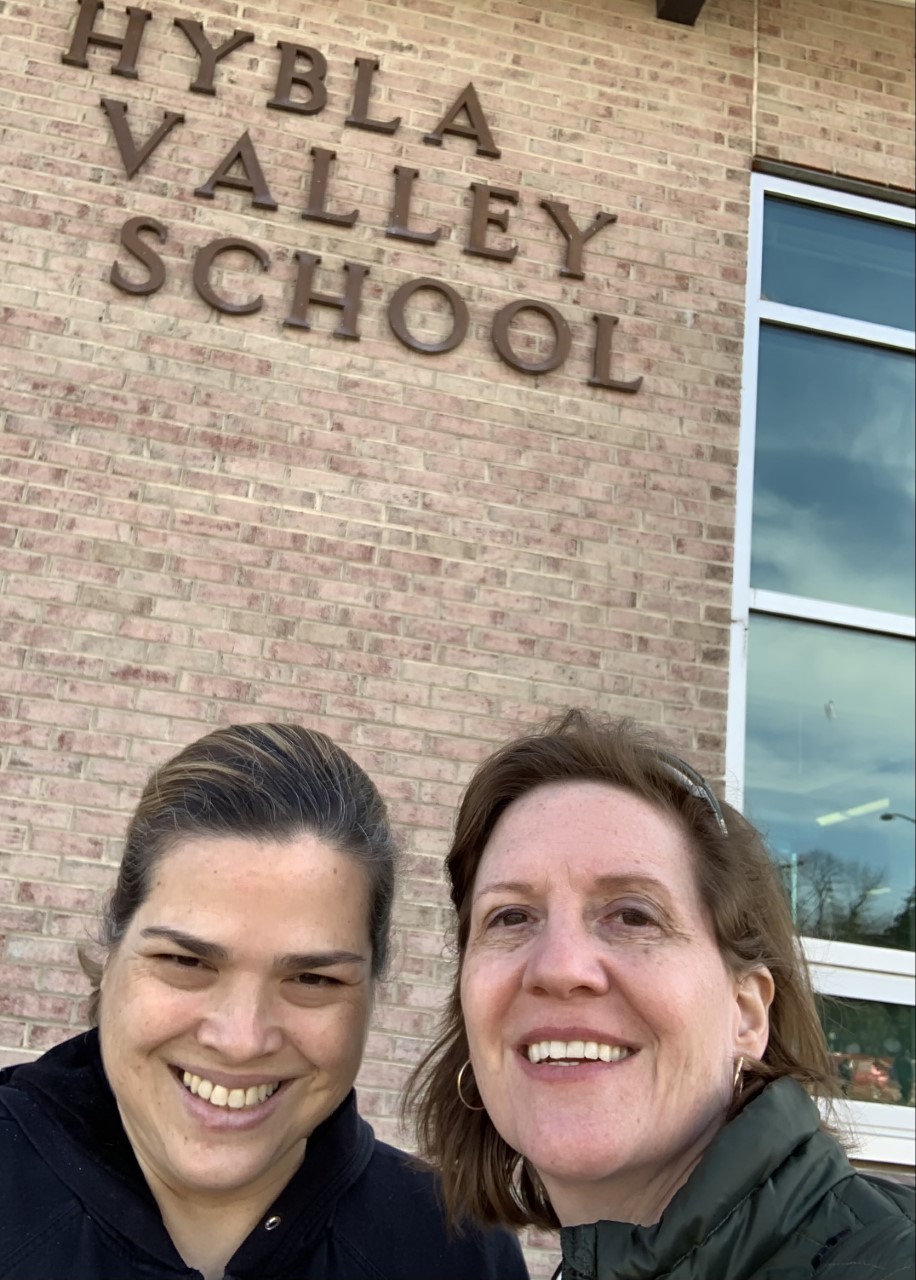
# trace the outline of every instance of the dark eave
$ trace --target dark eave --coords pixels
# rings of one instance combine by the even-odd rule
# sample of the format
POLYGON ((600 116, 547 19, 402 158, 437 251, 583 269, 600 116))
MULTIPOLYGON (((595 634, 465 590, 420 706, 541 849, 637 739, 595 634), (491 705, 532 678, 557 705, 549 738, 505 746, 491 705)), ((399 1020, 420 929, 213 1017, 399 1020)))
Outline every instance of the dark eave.
POLYGON ((694 25, 703 7, 704 0, 656 0, 657 14, 658 18, 686 25, 694 25))

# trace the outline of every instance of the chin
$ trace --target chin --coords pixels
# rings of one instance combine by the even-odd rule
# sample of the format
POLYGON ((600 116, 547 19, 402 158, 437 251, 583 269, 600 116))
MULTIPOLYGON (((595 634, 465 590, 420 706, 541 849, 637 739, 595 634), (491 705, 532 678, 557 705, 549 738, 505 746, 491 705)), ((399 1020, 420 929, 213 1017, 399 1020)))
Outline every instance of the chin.
POLYGON ((169 1162, 181 1186, 187 1190, 206 1195, 218 1195, 238 1191, 257 1181, 265 1174, 271 1163, 265 1156, 258 1159, 245 1160, 240 1151, 228 1152, 208 1158, 203 1155, 195 1159, 178 1156, 169 1162))
POLYGON ((588 1182, 606 1178, 614 1172, 619 1160, 619 1154, 606 1149, 591 1151, 583 1151, 582 1143, 571 1136, 554 1142, 535 1141, 518 1147, 541 1177, 566 1182, 588 1182))

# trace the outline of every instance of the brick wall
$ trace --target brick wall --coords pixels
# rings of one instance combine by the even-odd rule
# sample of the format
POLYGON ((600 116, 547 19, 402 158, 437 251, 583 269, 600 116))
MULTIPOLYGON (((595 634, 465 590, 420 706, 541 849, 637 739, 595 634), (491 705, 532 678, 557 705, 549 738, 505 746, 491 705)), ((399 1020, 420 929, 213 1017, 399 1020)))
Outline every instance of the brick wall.
POLYGON ((909 6, 853 0, 760 0, 756 149, 762 157, 912 190, 914 181, 914 56, 914 12, 909 6))
MULTIPOLYGON (((711 775, 722 773, 749 167, 752 151, 876 180, 911 184, 912 132, 901 97, 911 91, 912 14, 881 4, 783 0, 747 0, 709 0, 695 29, 657 22, 653 0, 553 3, 346 0, 327 6, 223 0, 151 4, 134 80, 110 74, 118 54, 91 46, 86 68, 62 64, 78 11, 72 0, 9 0, 0 16, 7 115, 0 165, 3 206, 0 597, 0 1062, 34 1055, 82 1025, 85 987, 73 961, 116 864, 125 819, 151 767, 218 723, 269 718, 303 720, 332 734, 368 768, 390 798, 408 848, 396 971, 381 1000, 362 1078, 362 1105, 384 1136, 395 1137, 398 1092, 433 1027, 449 970, 441 863, 457 798, 476 761, 508 734, 572 702, 658 724, 711 775), (431 357, 401 346, 386 317, 394 289, 421 275, 449 283, 469 307, 469 333, 455 350, 431 357), (555 306, 573 331, 563 367, 533 376, 502 363, 490 342, 493 314, 520 296, 555 306), (344 261, 368 266, 355 341, 333 336, 341 312, 315 305, 309 331, 288 326, 299 252, 321 255, 315 288, 341 293, 344 261), (279 40, 315 47, 327 58, 328 106, 313 116, 267 109, 276 88, 279 40), (150 297, 120 292, 110 282, 115 259, 132 282, 148 274, 117 242, 124 221, 141 215, 163 224, 166 284, 150 297), (263 272, 249 252, 224 256, 213 283, 229 297, 264 296, 260 311, 234 316, 212 309, 192 287, 194 255, 222 236, 244 237, 269 258, 263 272), (490 226, 489 244, 519 246, 512 262, 467 254, 473 182, 518 192, 506 233, 490 226), (247 128, 276 210, 255 209, 247 192, 220 186, 210 201, 195 194, 247 128), (446 135, 440 148, 422 141, 472 79, 501 158, 478 155, 472 140, 446 135), (199 18, 214 45, 240 27, 256 36, 216 67, 214 96, 190 92, 199 61, 173 18, 199 18), (583 227, 601 209, 619 215, 585 247, 584 280, 560 276, 565 243, 539 202, 563 201, 583 227), (101 98, 126 104, 133 138, 146 140, 168 110, 185 115, 128 181, 101 98), (387 237, 395 165, 415 169, 414 226, 447 229, 435 246, 387 237), (335 151, 328 208, 361 211, 352 228, 303 220, 315 148, 335 151), (613 376, 645 379, 637 394, 590 386, 595 311, 615 316, 613 376), (370 114, 402 122, 393 135, 348 126, 356 58, 379 58, 370 114)), ((435 341, 451 327, 442 299, 424 293, 409 312, 411 330, 435 341)), ((551 349, 544 321, 529 311, 513 328, 515 349, 528 362, 551 349)), ((96 29, 123 35, 124 7, 109 3, 96 29)), ((551 1253, 532 1247, 536 1274, 552 1269, 551 1253)))

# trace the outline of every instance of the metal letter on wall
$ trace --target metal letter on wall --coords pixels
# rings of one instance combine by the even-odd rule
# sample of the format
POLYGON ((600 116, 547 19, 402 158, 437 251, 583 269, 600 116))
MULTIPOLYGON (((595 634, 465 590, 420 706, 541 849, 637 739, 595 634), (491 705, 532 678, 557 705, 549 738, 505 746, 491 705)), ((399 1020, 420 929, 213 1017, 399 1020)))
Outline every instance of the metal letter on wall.
POLYGON ((148 217, 134 217, 125 222, 121 228, 120 239, 122 246, 140 262, 144 265, 149 273, 148 280, 134 282, 125 277, 117 261, 113 264, 110 275, 110 283, 123 292, 139 296, 151 295, 159 290, 166 281, 166 270, 163 261, 153 248, 141 240, 139 233, 143 231, 152 231, 163 244, 168 236, 165 226, 156 219, 148 217))
POLYGON ((593 360, 593 371, 588 380, 588 385, 606 388, 628 393, 636 393, 644 381, 642 376, 627 381, 610 377, 610 369, 613 331, 619 322, 619 316, 595 314, 596 336, 593 360))
POLYGON ((215 198, 215 186, 223 186, 252 193, 252 205, 275 211, 278 207, 267 186, 265 178, 249 134, 246 130, 207 181, 194 191, 195 195, 210 199, 215 198), (244 171, 244 177, 234 176, 229 172, 238 162, 244 171))
POLYGON ((88 68, 87 52, 89 44, 121 51, 121 56, 111 73, 128 78, 137 79, 136 62, 146 23, 153 17, 152 12, 136 7, 128 7, 126 11, 128 18, 127 30, 124 37, 117 37, 94 32, 95 20, 99 11, 103 8, 102 0, 81 0, 80 9, 69 51, 60 57, 64 64, 88 68))
POLYGON ((492 330, 492 340, 499 357, 518 371, 530 374, 549 372, 559 367, 568 356, 571 345, 571 332, 567 323, 557 310, 548 304, 527 299, 519 299, 500 309, 494 318, 492 330), (553 352, 539 361, 524 362, 512 349, 509 338, 510 325, 515 316, 523 310, 531 310, 543 316, 552 327, 555 339, 553 352))
POLYGON ((345 275, 345 291, 342 297, 317 292, 313 288, 315 270, 321 261, 320 256, 299 250, 295 255, 298 265, 298 270, 290 313, 284 321, 284 326, 310 330, 311 326, 308 320, 308 308, 314 304, 328 306, 340 309, 342 313, 341 322, 333 332, 335 337, 359 340, 360 336, 357 326, 363 284, 369 268, 361 264, 346 261, 342 264, 345 275))
POLYGON ((237 30, 218 47, 214 47, 207 38, 199 21, 179 18, 175 18, 174 23, 185 35, 197 53, 199 64, 198 75, 189 86, 190 91, 214 96, 216 92, 213 83, 213 79, 217 63, 239 47, 254 40, 254 32, 237 30))
POLYGON ((281 57, 274 97, 266 102, 269 108, 307 115, 321 113, 327 102, 327 92, 325 81, 328 65, 322 53, 316 49, 278 40, 281 57), (309 90, 309 98, 303 102, 290 97, 293 84, 306 86, 309 90), (306 73, 296 71, 296 62, 301 57, 307 58, 311 69, 306 73))
POLYGON ((142 145, 138 146, 134 139, 127 121, 128 104, 115 100, 101 98, 101 104, 107 115, 118 147, 127 178, 131 179, 174 127, 185 120, 184 114, 165 111, 163 120, 157 128, 142 145))
POLYGON ((307 206, 300 215, 302 219, 349 227, 353 226, 359 217, 359 210, 355 209, 345 214, 329 212, 327 208, 328 189, 331 165, 336 158, 336 151, 313 147, 310 153, 314 159, 307 206))
POLYGON ((430 145, 442 146, 443 142, 443 133, 471 139, 476 142, 476 154, 499 159, 502 153, 496 146, 486 120, 474 84, 469 83, 440 122, 432 132, 424 136, 423 141, 430 145), (465 124, 456 123, 457 118, 463 111, 466 115, 469 123, 465 124))
POLYGON ((435 244, 441 236, 444 228, 440 226, 436 230, 424 232, 409 228, 410 211, 413 186, 419 171, 405 166, 394 166, 395 179, 394 198, 388 226, 385 231, 387 236, 415 242, 435 244))
POLYGON ((345 124, 370 131, 387 134, 394 134, 400 125, 401 117, 397 117, 386 122, 370 118, 368 114, 372 82, 375 73, 380 65, 378 58, 356 57, 355 62, 357 73, 351 112, 345 120, 345 124))
POLYGON ((428 277, 421 277, 406 282, 397 289, 390 299, 387 313, 391 329, 406 348, 426 354, 437 354, 453 350, 462 342, 467 332, 469 321, 468 309, 462 298, 448 284, 428 277), (411 334, 406 325, 405 312, 406 305, 416 292, 423 289, 432 290, 443 296, 451 307, 453 322, 451 333, 441 340, 434 342, 424 342, 411 334))
POLYGON ((500 248, 488 246, 486 240, 488 226, 492 225, 505 232, 507 228, 510 211, 505 209, 497 212, 491 209, 490 202, 493 198, 503 200, 514 205, 518 202, 518 192, 511 189, 493 187, 481 182, 472 182, 470 186, 472 193, 472 208, 468 243, 463 252, 502 261, 512 261, 518 252, 518 244, 500 248))
POLYGON ((585 243, 605 226, 616 222, 618 215, 606 212, 599 212, 588 227, 583 230, 577 227, 570 214, 568 206, 564 203, 544 199, 540 202, 542 208, 546 211, 567 241, 567 252, 565 265, 560 271, 560 276, 583 279, 582 259, 585 243))
POLYGON ((248 253, 259 262, 263 270, 268 270, 270 263, 269 255, 259 245, 242 238, 228 237, 215 240, 199 250, 194 261, 193 282, 198 294, 215 309, 228 314, 249 314, 259 311, 263 304, 263 294, 242 303, 232 303, 217 294, 213 288, 210 279, 213 263, 217 256, 228 251, 236 250, 248 253))

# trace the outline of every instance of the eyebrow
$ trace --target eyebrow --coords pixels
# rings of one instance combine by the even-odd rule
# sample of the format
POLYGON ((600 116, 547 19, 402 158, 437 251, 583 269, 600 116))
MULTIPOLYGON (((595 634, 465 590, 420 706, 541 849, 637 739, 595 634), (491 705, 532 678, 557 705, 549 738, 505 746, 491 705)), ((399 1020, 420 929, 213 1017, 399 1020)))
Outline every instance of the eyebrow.
POLYGON ((285 970, 326 968, 346 964, 356 964, 365 965, 367 961, 366 957, 358 953, 342 950, 333 950, 322 952, 288 953, 278 958, 275 963, 275 968, 285 970))
MULTIPOLYGON (((230 951, 223 946, 167 926, 149 926, 141 930, 141 937, 164 939, 203 960, 215 963, 226 963, 230 958, 230 951)), ((275 958, 273 967, 277 970, 321 969, 346 964, 367 965, 367 958, 359 953, 338 949, 334 950, 299 953, 286 953, 275 958)))
MULTIPOLYGON (((669 894, 669 889, 663 882, 652 876, 623 874, 621 875, 606 875, 595 878, 593 892, 599 893, 617 890, 628 887, 641 887, 669 894)), ((498 881, 483 885, 474 896, 474 901, 489 894, 502 892, 525 895, 533 895, 536 891, 532 883, 521 881, 498 881)))

